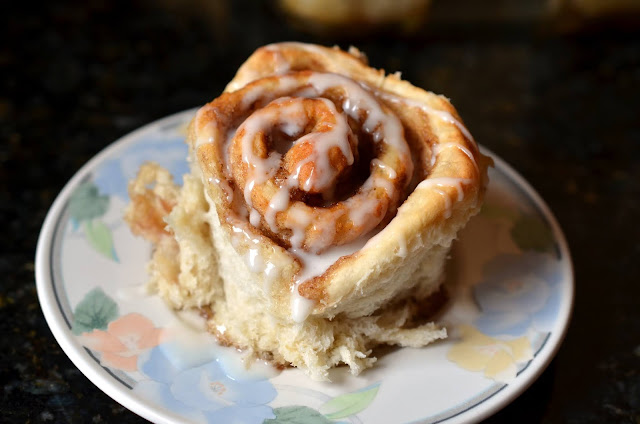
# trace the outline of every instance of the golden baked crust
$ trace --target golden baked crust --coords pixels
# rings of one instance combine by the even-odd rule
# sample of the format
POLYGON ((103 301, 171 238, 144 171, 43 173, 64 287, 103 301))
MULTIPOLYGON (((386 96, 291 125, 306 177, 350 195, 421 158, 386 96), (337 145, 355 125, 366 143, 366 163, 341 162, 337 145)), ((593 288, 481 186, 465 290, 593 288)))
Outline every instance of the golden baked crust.
POLYGON ((487 182, 487 168, 492 160, 482 155, 454 109, 445 98, 412 86, 398 77, 369 67, 364 54, 353 48, 348 51, 298 43, 282 43, 259 48, 240 69, 221 97, 200 109, 188 128, 191 174, 185 176, 181 190, 170 182, 167 172, 154 165, 145 165, 130 186, 132 202, 126 215, 131 228, 155 243, 155 253, 149 265, 150 285, 174 308, 207 308, 208 329, 224 342, 279 364, 299 367, 316 380, 328 380, 330 368, 346 363, 354 375, 376 362, 371 350, 381 344, 419 347, 446 337, 446 330, 424 320, 442 283, 446 258, 457 232, 480 208, 487 182), (318 245, 309 230, 317 216, 304 214, 299 228, 292 207, 305 211, 332 207, 345 200, 333 190, 337 184, 347 186, 345 201, 355 208, 344 220, 343 226, 323 221, 333 231, 349 231, 360 223, 365 234, 351 242, 348 234, 331 234, 318 245), (285 144, 292 143, 293 157, 273 153, 277 141, 265 139, 277 131, 286 132, 285 144), (326 138, 326 134, 341 126, 346 139, 326 138), (373 214, 383 217, 370 232, 365 224, 373 214), (373 197, 357 197, 371 180, 373 197), (268 190, 292 197, 274 201, 268 190), (170 213, 160 222, 159 217, 173 205, 170 213), (330 146, 319 147, 317 136, 330 146), (324 158, 316 153, 321 150, 331 157, 324 158))
MULTIPOLYGON (((441 230, 453 235, 478 210, 487 182, 486 170, 489 160, 479 153, 477 146, 463 126, 457 113, 447 99, 416 87, 398 77, 367 66, 365 56, 355 49, 345 52, 339 49, 296 43, 281 43, 260 48, 241 66, 235 77, 228 85, 222 98, 242 92, 243 87, 258 79, 303 71, 335 73, 352 79, 371 91, 379 102, 394 113, 401 122, 415 162, 413 187, 418 186, 408 197, 374 243, 368 243, 367 248, 341 258, 324 273, 299 285, 299 294, 317 301, 312 315, 329 316, 342 312, 359 316, 370 314, 395 295, 417 285, 419 281, 389 282, 376 276, 402 264, 405 258, 398 254, 431 245, 429 237, 436 238, 441 230), (449 179, 455 183, 430 185, 421 181, 445 181, 449 179)), ((217 208, 223 226, 231 234, 235 224, 226 219, 232 212, 224 199, 229 195, 217 182, 227 180, 230 176, 225 173, 220 146, 226 133, 216 133, 220 124, 210 125, 222 115, 234 115, 238 102, 217 100, 202 109, 193 121, 188 140, 205 181, 213 182, 204 186, 217 208)), ((275 279, 271 287, 274 313, 283 316, 288 315, 293 277, 300 272, 300 264, 282 244, 274 243, 264 231, 248 226, 244 229, 260 240, 258 248, 261 256, 285 265, 284 278, 275 279)), ((248 246, 239 246, 240 254, 247 250, 248 246)))

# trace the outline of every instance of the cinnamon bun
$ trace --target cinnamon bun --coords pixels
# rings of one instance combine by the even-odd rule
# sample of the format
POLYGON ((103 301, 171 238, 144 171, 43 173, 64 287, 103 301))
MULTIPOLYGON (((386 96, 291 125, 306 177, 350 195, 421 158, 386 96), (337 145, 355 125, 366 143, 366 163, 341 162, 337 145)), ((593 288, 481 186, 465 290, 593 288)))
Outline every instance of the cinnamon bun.
POLYGON ((126 215, 132 227, 157 245, 150 267, 152 284, 174 308, 209 307, 209 328, 220 340, 282 364, 303 368, 313 379, 328 379, 328 369, 344 362, 355 375, 375 362, 371 349, 381 344, 422 346, 446 336, 446 330, 422 319, 441 284, 446 256, 457 233, 480 208, 487 182, 487 168, 492 161, 479 152, 477 145, 448 100, 367 65, 365 55, 353 48, 349 51, 299 43, 279 43, 258 49, 241 67, 222 95, 199 110, 187 130, 191 170, 175 199, 178 188, 159 190, 147 188, 150 173, 164 178, 162 170, 147 164, 141 173, 144 183, 131 182, 132 202, 126 215), (172 209, 165 218, 168 229, 160 225, 152 232, 144 214, 153 219, 170 205, 172 209), (162 193, 172 193, 171 198, 162 199, 162 193))

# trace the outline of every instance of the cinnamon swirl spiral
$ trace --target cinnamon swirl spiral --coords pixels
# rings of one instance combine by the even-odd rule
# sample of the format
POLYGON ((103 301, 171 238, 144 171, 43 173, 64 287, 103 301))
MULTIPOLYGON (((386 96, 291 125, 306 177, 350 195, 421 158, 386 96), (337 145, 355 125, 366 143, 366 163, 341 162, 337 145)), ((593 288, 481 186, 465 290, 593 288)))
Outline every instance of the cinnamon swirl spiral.
POLYGON ((366 234, 381 223, 393 217, 413 172, 411 154, 400 122, 390 110, 376 100, 373 94, 352 80, 337 74, 300 71, 261 79, 235 92, 224 94, 204 108, 198 118, 211 122, 216 129, 213 144, 219 148, 212 150, 214 160, 222 163, 224 176, 242 196, 251 225, 278 240, 284 246, 318 254, 333 246, 344 245, 366 234), (356 188, 349 181, 354 178, 365 181, 356 188), (368 175, 363 179, 354 174, 359 171, 368 175), (344 186, 353 188, 350 193, 344 186), (367 164, 357 164, 367 159, 367 164))
MULTIPOLYGON (((424 91, 399 78, 369 67, 363 54, 353 48, 349 52, 300 43, 282 43, 259 48, 240 68, 222 95, 199 110, 187 130, 191 168, 173 211, 165 219, 171 231, 163 232, 150 268, 160 292, 176 307, 209 306, 209 328, 224 342, 267 355, 278 363, 300 366, 316 379, 327 379, 328 368, 345 362, 355 374, 374 363, 370 349, 379 344, 422 346, 447 334, 432 323, 418 325, 412 318, 425 313, 419 309, 442 283, 445 261, 455 235, 481 207, 491 160, 483 155, 447 98, 424 91)), ((131 211, 148 210, 133 204, 131 211)))
POLYGON ((420 284, 419 279, 391 289, 367 283, 366 270, 361 271, 358 288, 388 293, 371 303, 355 296, 354 284, 340 278, 355 260, 378 250, 380 264, 388 257, 401 256, 415 243, 428 246, 432 241, 420 240, 438 224, 446 223, 453 231, 445 244, 449 244, 456 231, 478 208, 486 182, 487 162, 447 99, 419 89, 393 75, 369 68, 363 55, 355 50, 350 52, 297 43, 282 43, 261 48, 242 66, 224 94, 201 109, 193 122, 189 142, 221 222, 236 248, 279 270, 275 285, 269 284, 275 299, 293 298, 291 316, 300 321, 313 309, 317 313, 326 310, 351 312, 354 304, 356 313, 371 313, 389 296, 420 284), (375 243, 366 241, 383 229, 387 237, 375 237, 375 243))

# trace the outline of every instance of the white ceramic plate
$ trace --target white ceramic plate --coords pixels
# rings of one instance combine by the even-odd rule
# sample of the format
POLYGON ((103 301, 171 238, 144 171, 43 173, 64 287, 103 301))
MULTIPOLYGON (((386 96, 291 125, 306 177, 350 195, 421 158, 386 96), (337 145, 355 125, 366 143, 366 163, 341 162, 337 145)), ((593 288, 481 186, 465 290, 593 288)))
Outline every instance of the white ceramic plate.
POLYGON ((38 241, 36 268, 38 295, 46 318, 58 342, 77 367, 104 392, 129 409, 153 422, 332 423, 387 423, 392 422, 467 423, 480 421, 512 401, 540 375, 559 347, 569 321, 573 296, 573 273, 567 245, 558 224, 540 197, 516 172, 493 154, 497 166, 490 172, 491 181, 483 211, 469 223, 454 246, 449 265, 447 284, 452 298, 439 320, 448 327, 449 339, 421 349, 395 348, 381 355, 375 367, 354 378, 343 368, 332 370, 332 383, 313 382, 296 368, 277 372, 260 363, 245 371, 240 353, 217 346, 214 339, 202 331, 200 317, 175 313, 144 290, 145 266, 151 251, 149 243, 132 236, 122 218, 128 199, 125 187, 143 161, 154 160, 180 176, 187 172, 184 128, 195 111, 186 111, 147 125, 108 147, 82 168, 63 189, 48 214, 38 241))

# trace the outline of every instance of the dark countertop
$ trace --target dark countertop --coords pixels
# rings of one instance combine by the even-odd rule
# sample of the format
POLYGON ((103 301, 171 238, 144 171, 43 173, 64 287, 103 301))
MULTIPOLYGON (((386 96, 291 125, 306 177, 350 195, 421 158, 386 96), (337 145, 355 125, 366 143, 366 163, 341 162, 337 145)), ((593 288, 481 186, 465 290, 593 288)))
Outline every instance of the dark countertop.
POLYGON ((372 65, 391 71, 401 70, 407 80, 451 98, 476 139, 514 166, 542 194, 556 215, 567 236, 575 264, 576 292, 574 315, 566 339, 549 368, 522 396, 486 422, 495 423, 640 423, 640 175, 640 32, 606 27, 558 35, 529 17, 477 22, 465 25, 442 18, 413 38, 318 39, 287 27, 269 3, 192 1, 179 8, 166 2, 95 2, 94 6, 46 2, 42 7, 32 3, 12 2, 1 5, 0 88, 0 221, 5 223, 0 264, 0 380, 2 384, 0 422, 141 422, 145 421, 110 399, 80 373, 62 351, 47 326, 37 301, 34 274, 35 243, 45 215, 59 190, 86 161, 111 142, 139 126, 169 114, 203 104, 217 96, 243 60, 258 46, 280 40, 318 41, 324 44, 357 45, 368 54, 372 65), (197 3, 200 13, 191 12, 197 3))

